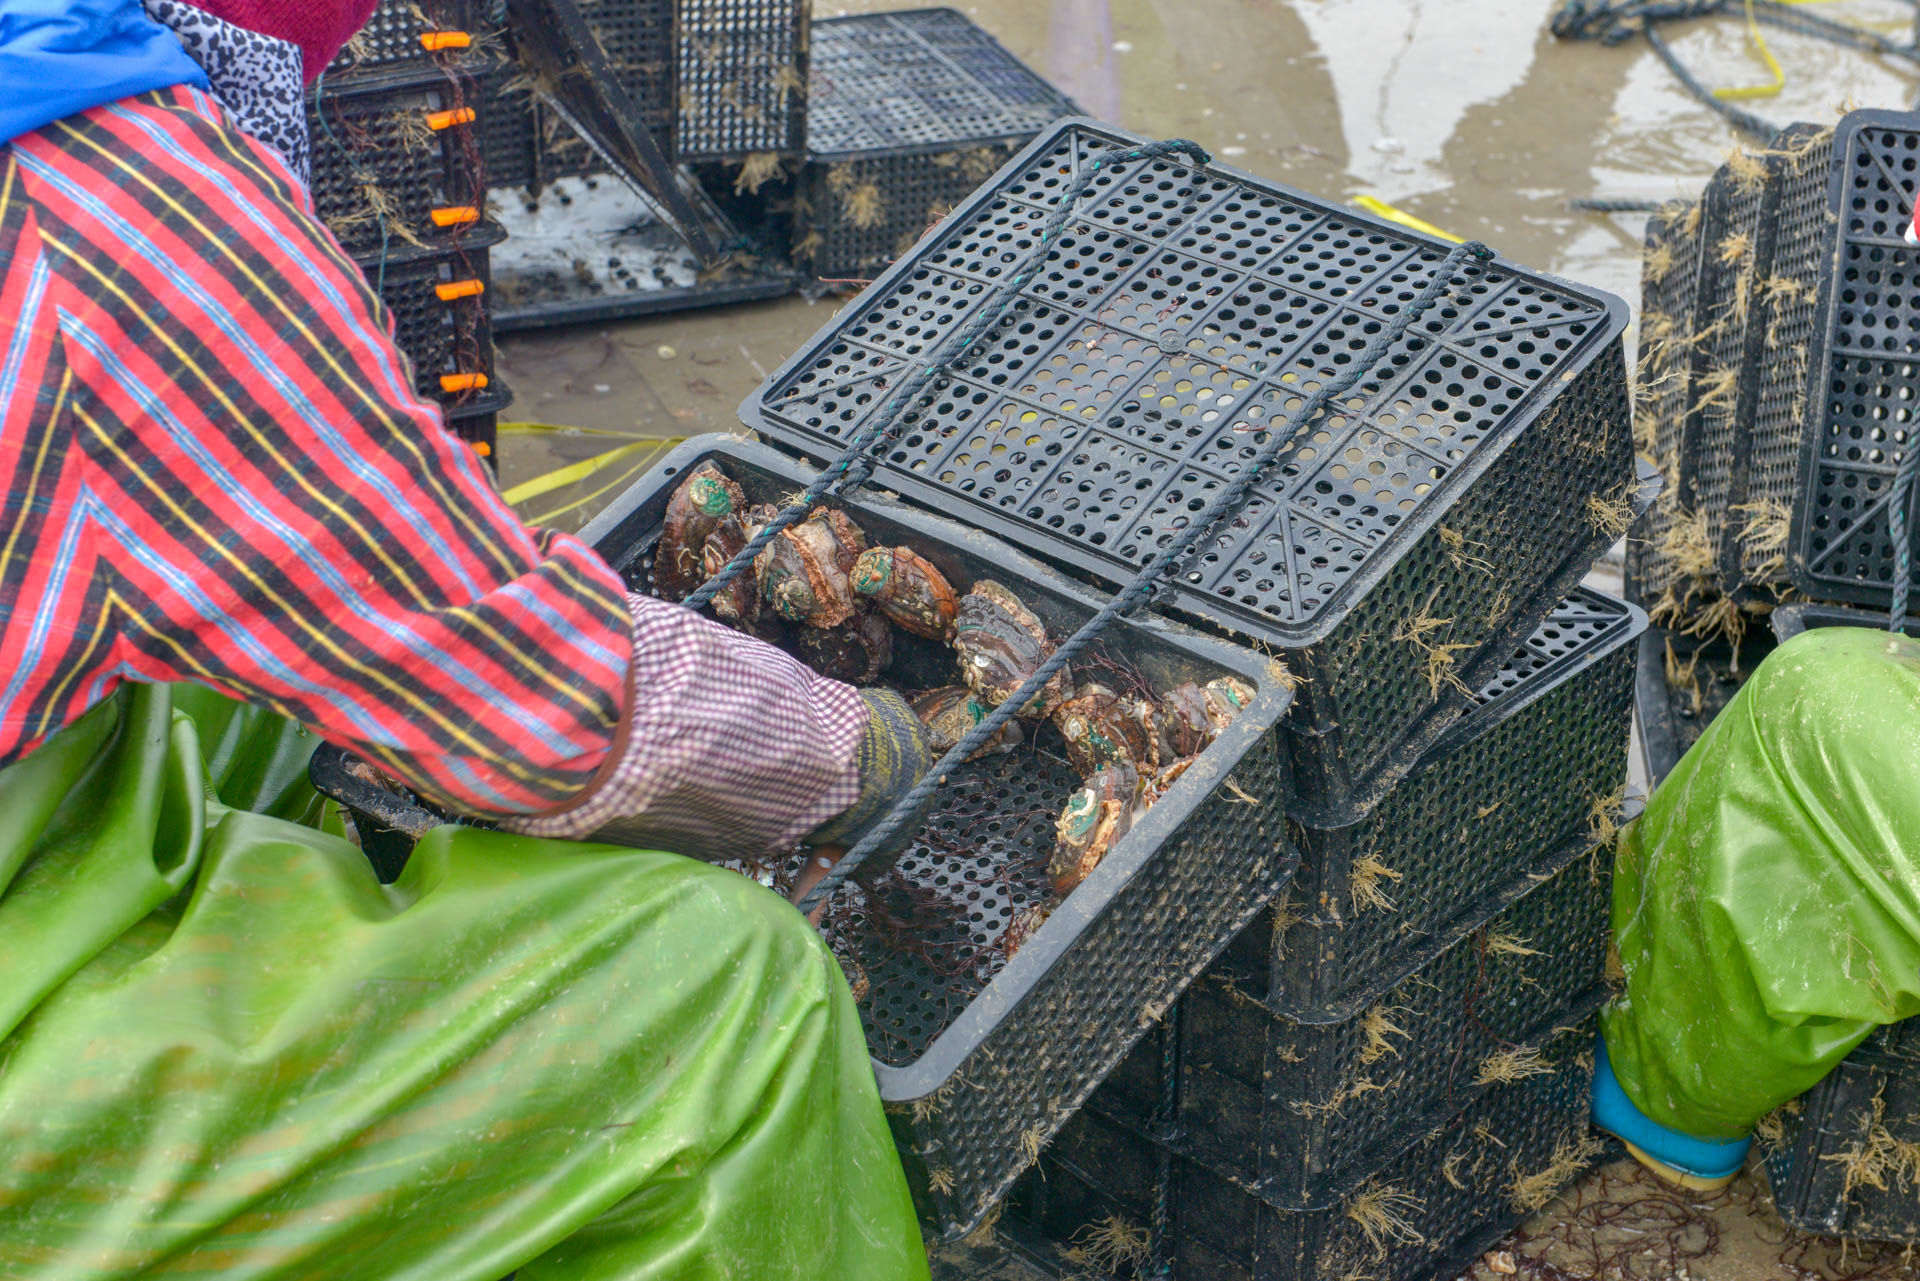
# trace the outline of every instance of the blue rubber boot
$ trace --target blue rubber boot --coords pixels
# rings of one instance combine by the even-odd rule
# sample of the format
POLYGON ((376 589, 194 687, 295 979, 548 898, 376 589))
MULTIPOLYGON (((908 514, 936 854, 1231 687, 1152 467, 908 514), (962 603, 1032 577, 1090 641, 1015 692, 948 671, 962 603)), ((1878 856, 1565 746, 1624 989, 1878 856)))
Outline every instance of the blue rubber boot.
POLYGON ((1615 1077, 1603 1037, 1597 1038, 1596 1067, 1592 1100, 1592 1116, 1595 1126, 1621 1140, 1638 1162, 1669 1183, 1703 1192, 1718 1191, 1731 1183, 1743 1167, 1752 1139, 1719 1140, 1694 1137, 1666 1127, 1646 1116, 1628 1097, 1615 1077))

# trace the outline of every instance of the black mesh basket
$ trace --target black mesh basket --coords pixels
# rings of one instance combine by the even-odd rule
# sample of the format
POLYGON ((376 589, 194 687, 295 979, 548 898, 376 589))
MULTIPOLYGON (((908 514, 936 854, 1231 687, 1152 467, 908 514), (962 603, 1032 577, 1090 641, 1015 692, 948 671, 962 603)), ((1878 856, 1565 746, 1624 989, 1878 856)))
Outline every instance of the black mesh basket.
POLYGON ((325 69, 323 83, 364 75, 430 70, 437 62, 452 66, 472 56, 473 44, 491 38, 491 29, 484 24, 481 6, 473 0, 380 0, 369 20, 325 69))
MULTIPOLYGON (((1167 604, 1188 618, 1281 650, 1304 682, 1295 716, 1302 815, 1320 823, 1358 812, 1416 758, 1623 529, 1636 490, 1621 344, 1625 305, 1502 265, 1456 277, 1453 289, 1344 401, 1339 413, 1308 428, 1264 495, 1184 575, 1167 604)), ((879 468, 876 482, 1107 585, 1128 581, 1254 453, 1265 431, 1345 366, 1425 283, 1445 252, 1400 230, 1229 170, 1164 160, 1105 167, 1044 268, 956 374, 939 380, 879 468)), ((1056 124, 893 267, 746 402, 742 418, 769 438, 819 457, 835 456, 921 356, 984 305, 996 281, 1036 244, 1048 207, 1079 169, 1138 140, 1087 120, 1056 124)))
POLYGON ((1723 639, 1699 640, 1656 625, 1641 635, 1636 664, 1635 692, 1643 750, 1650 780, 1657 785, 1672 771, 1776 645, 1771 634, 1763 630, 1749 632, 1737 648, 1723 639))
POLYGON ((957 10, 942 8, 868 14, 817 22, 814 26, 806 163, 799 186, 795 254, 815 275, 839 278, 876 274, 997 170, 1044 126, 1079 109, 957 10))
POLYGON ((761 152, 798 157, 805 147, 811 0, 677 0, 678 116, 674 158, 684 162, 741 159, 761 152))
MULTIPOLYGON (((1815 329, 1798 488, 1794 498, 1788 559, 1793 585, 1814 599, 1849 601, 1888 608, 1897 554, 1889 533, 1889 503, 1899 497, 1892 493, 1895 469, 1914 442, 1910 399, 1920 364, 1920 252, 1902 238, 1920 192, 1920 115, 1867 110, 1847 115, 1834 135, 1829 207, 1837 214, 1831 267, 1823 279, 1827 294, 1815 329)), ((1920 538, 1920 529, 1909 528, 1909 538, 1920 538)))
POLYGON ((1107 1275, 1128 1279, 1158 1277, 1154 1243, 1163 1242, 1172 1276, 1213 1281, 1321 1281, 1358 1276, 1380 1281, 1450 1278, 1597 1163, 1606 1150, 1587 1127, 1593 1063, 1577 1047, 1591 1048, 1595 1020, 1569 1016, 1578 1025, 1548 1047, 1560 1070, 1496 1086, 1385 1163, 1367 1182, 1329 1209, 1275 1209, 1193 1154, 1087 1109, 1071 1122, 1010 1200, 1011 1224, 1070 1277, 1100 1276, 1102 1269, 1087 1270, 1089 1257, 1100 1260, 1107 1275))
MULTIPOLYGON (((673 155, 677 65, 674 49, 674 0, 578 0, 579 13, 598 42, 613 76, 637 112, 640 122, 670 161, 673 155)), ((540 186, 557 178, 610 172, 606 163, 579 135, 545 104, 529 103, 525 127, 535 139, 535 169, 524 177, 511 158, 519 153, 510 149, 494 186, 540 186)))
POLYGON ((1682 468, 1682 439, 1690 401, 1689 350, 1702 271, 1700 227, 1704 224, 1704 208, 1698 203, 1672 204, 1651 217, 1646 226, 1643 251, 1637 370, 1636 444, 1661 471, 1665 487, 1657 503, 1633 526, 1625 551, 1624 577, 1627 597, 1642 605, 1687 592, 1699 574, 1683 571, 1671 549, 1676 524, 1691 518, 1679 509, 1682 468))
POLYGON ((1282 1015, 1306 1022, 1345 1021, 1534 884, 1579 832, 1609 830, 1627 794, 1629 728, 1634 694, 1634 642, 1646 627, 1644 615, 1632 606, 1583 588, 1561 604, 1494 681, 1476 693, 1477 706, 1450 730, 1367 818, 1345 827, 1316 828, 1290 823, 1290 837, 1302 856, 1302 870, 1278 901, 1235 940, 1230 953, 1248 992, 1282 1015))
MULTIPOLYGON (((1184 988, 1275 893, 1294 866, 1279 823, 1290 788, 1287 765, 1272 732, 1290 700, 1283 683, 1261 657, 1159 621, 1126 621, 1103 643, 1155 688, 1233 672, 1257 683, 1258 697, 1182 783, 1151 809, 1087 882, 1007 959, 1009 934, 1046 898, 1044 869, 1059 809, 1079 782, 1063 761, 1029 751, 976 764, 954 778, 920 838, 888 878, 837 901, 828 931, 848 969, 871 987, 862 1010, 882 1092, 922 1205, 949 1234, 970 1230, 1052 1134, 1184 988)), ((650 586, 650 553, 670 491, 699 460, 713 458, 758 502, 797 491, 813 477, 810 469, 765 446, 711 436, 687 443, 586 529, 584 536, 639 590, 650 586)), ((1009 585, 1062 636, 1099 609, 1100 599, 980 534, 880 499, 860 498, 846 507, 874 541, 919 548, 959 585, 990 577, 1009 585)), ((894 673, 908 676, 950 656, 897 643, 894 673)))
POLYGON ((312 153, 312 194, 316 215, 348 251, 362 257, 446 249, 482 230, 481 206, 484 195, 476 82, 430 70, 415 77, 346 80, 309 96, 307 104, 312 153), (448 123, 442 114, 466 108, 476 111, 474 123, 448 123))
POLYGON ((416 391, 454 411, 484 397, 495 380, 495 354, 491 324, 489 248, 503 238, 497 227, 488 223, 469 236, 458 247, 381 262, 376 258, 361 259, 362 272, 377 289, 392 319, 395 343, 411 362, 416 391))
POLYGON ((1226 956, 1182 997, 1175 1014, 1137 1047, 1088 1105, 1133 1124, 1148 1125, 1160 1106, 1167 1035, 1179 1037, 1176 1121, 1186 1148, 1278 1207, 1302 1209, 1334 1205, 1403 1147, 1503 1079, 1556 1071, 1592 1045, 1575 1046, 1558 1058, 1541 1054, 1556 1032, 1599 1007, 1609 938, 1610 854, 1583 826, 1562 835, 1554 862, 1535 861, 1536 876, 1516 901, 1375 1001, 1364 1013, 1339 1023, 1302 1024, 1278 1014, 1254 994, 1251 974, 1226 956))
POLYGON ((498 430, 499 415, 512 405, 513 395, 510 389, 496 379, 485 391, 459 399, 444 410, 447 427, 475 447, 476 451, 497 470, 498 430))

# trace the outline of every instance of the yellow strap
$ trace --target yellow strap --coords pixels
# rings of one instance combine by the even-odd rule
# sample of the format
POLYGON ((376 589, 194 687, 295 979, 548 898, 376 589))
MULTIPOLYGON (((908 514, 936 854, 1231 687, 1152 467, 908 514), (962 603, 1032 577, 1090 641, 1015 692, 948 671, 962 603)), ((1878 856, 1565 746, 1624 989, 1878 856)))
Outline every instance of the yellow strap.
POLYGON ((611 490, 624 485, 640 472, 654 464, 665 450, 654 453, 650 453, 609 483, 574 501, 530 519, 527 523, 537 526, 545 525, 557 518, 589 503, 611 490))
POLYGON ((1463 243, 1463 238, 1451 234, 1413 215, 1370 195, 1362 195, 1355 198, 1352 203, 1386 220, 1455 244, 1463 243))
MULTIPOLYGON (((603 437, 625 440, 656 440, 664 438, 651 437, 638 432, 583 426, 522 421, 499 421, 496 429, 499 434, 572 434, 603 437)), ((678 443, 685 438, 672 438, 673 443, 678 443)))
POLYGON ((620 446, 577 463, 568 465, 529 480, 503 492, 502 497, 509 505, 515 505, 582 481, 603 469, 642 451, 660 451, 667 443, 648 438, 620 446))
POLYGON ((1768 45, 1755 18, 1753 0, 1745 0, 1746 19, 1750 41, 1766 65, 1773 79, 1771 84, 1718 88, 1712 91, 1715 97, 1724 100, 1742 100, 1774 97, 1780 93, 1786 82, 1784 70, 1768 45))

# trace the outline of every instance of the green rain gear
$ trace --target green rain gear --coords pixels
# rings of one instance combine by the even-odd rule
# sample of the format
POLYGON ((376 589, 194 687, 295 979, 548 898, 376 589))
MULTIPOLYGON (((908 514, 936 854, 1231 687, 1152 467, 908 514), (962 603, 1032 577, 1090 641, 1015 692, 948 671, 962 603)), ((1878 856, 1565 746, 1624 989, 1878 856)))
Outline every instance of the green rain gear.
POLYGON ((1616 1074, 1628 1097, 1653 1121, 1701 1138, 1744 1138, 1759 1118, 1813 1086, 1877 1026, 1920 1014, 1920 643, 1863 628, 1830 628, 1803 633, 1769 657, 1656 793, 1617 851, 1612 924, 1626 978, 1625 992, 1603 1014, 1603 1030, 1616 1074))
POLYGON ((854 1005, 831 955, 791 906, 741 876, 669 854, 536 840, 453 826, 429 834, 396 884, 382 887, 351 843, 314 826, 321 809, 303 774, 313 741, 276 718, 187 689, 127 689, 0 776, 0 1276, 38 1280, 141 1277, 416 1281, 752 1281, 917 1281, 928 1273, 911 1204, 879 1103, 854 1005))

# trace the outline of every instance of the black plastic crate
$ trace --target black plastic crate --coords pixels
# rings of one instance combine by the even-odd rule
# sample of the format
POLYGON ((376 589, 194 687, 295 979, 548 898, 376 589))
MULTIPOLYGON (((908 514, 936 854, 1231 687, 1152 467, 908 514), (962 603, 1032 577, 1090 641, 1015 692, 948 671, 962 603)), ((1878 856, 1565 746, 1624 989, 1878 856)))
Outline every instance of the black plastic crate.
MULTIPOLYGON (((943 802, 895 871, 912 908, 876 891, 839 900, 828 926, 842 959, 871 986, 862 1010, 882 1092, 920 1202, 943 1230, 964 1233, 982 1217, 1048 1138, 1187 985, 1274 894, 1295 866, 1279 823, 1291 784, 1273 733, 1291 697, 1265 659, 1160 620, 1125 621, 1103 642, 1158 687, 1234 672, 1260 691, 1228 733, 1110 854, 1097 872, 1006 960, 1006 931, 1043 897, 1057 811, 1079 783, 1066 763, 1028 751, 973 765, 955 776, 943 802), (908 911, 915 950, 896 951, 888 942, 908 911)), ((1062 637, 1099 608, 1101 599, 980 534, 880 498, 862 498, 846 507, 875 541, 920 549, 958 585, 989 577, 1009 585, 1062 637)), ((582 534, 640 591, 649 586, 649 555, 667 499, 681 477, 702 459, 715 459, 758 502, 794 492, 813 478, 811 470, 772 449, 722 436, 688 441, 582 534)), ((896 671, 929 658, 897 640, 896 671)))
POLYGON ((1832 264, 1823 282, 1828 292, 1815 334, 1798 488, 1793 505, 1789 565, 1793 585, 1814 599, 1849 601, 1888 608, 1896 558, 1887 523, 1895 470, 1914 440, 1908 400, 1920 367, 1920 251, 1906 245, 1902 237, 1920 191, 1920 115, 1865 110, 1848 115, 1836 130, 1828 206, 1837 213, 1832 264))
POLYGON ((1301 855, 1301 871, 1275 905, 1236 938, 1230 953, 1248 992, 1282 1015, 1309 1023, 1345 1021, 1534 884, 1580 833, 1614 824, 1626 796, 1636 640, 1647 624, 1637 608, 1583 588, 1563 602, 1494 680, 1477 692, 1475 709, 1452 727, 1366 819, 1343 827, 1316 828, 1290 822, 1289 836, 1301 855))
POLYGON ((1504 1078, 1550 1073, 1591 1049, 1590 1043, 1543 1053, 1562 1028, 1599 1008, 1609 936, 1610 855, 1583 826, 1560 835, 1554 862, 1533 861, 1534 878, 1515 902, 1376 1000, 1364 1013, 1339 1023, 1303 1023, 1284 1017, 1255 995, 1254 976, 1230 951, 1185 994, 1171 1017, 1137 1047, 1088 1105, 1132 1124, 1148 1125, 1159 1107, 1167 1064, 1165 1038, 1178 1035, 1176 1126, 1185 1148, 1279 1208, 1310 1209, 1336 1204, 1400 1150, 1504 1078))
POLYGON ((1765 629, 1749 631, 1737 648, 1723 639, 1701 641, 1655 625, 1641 635, 1636 664, 1636 702, 1643 750, 1650 780, 1656 785, 1663 781, 1776 645, 1765 629))
MULTIPOLYGON (((1281 650, 1304 681, 1297 712, 1302 809, 1317 822, 1358 811, 1414 760, 1620 532, 1636 488, 1621 344, 1625 305, 1499 264, 1468 273, 1345 400, 1340 413, 1308 428, 1264 495, 1188 571, 1167 602, 1185 617, 1281 650)), ((955 375, 940 379, 877 472, 877 484, 985 529, 1100 584, 1125 583, 1254 453, 1265 430, 1341 369, 1427 281, 1445 251, 1404 231, 1233 171, 1164 159, 1104 169, 1043 269, 955 375)), ((817 457, 834 457, 921 355, 966 322, 1005 272, 1035 245, 1048 208, 1078 169, 1139 139, 1079 119, 1056 124, 872 286, 742 406, 743 420, 769 438, 817 457)))
POLYGON ((1888 1038, 1918 1039, 1908 1023, 1887 1028, 1845 1060, 1809 1092, 1777 1114, 1778 1132, 1759 1139, 1776 1212, 1792 1227, 1815 1234, 1877 1241, 1920 1242, 1920 1181, 1905 1155, 1920 1143, 1920 1062, 1880 1047, 1888 1038))
POLYGON ((513 399, 512 391, 496 379, 485 391, 459 400, 445 408, 444 414, 447 427, 475 447, 476 451, 497 470, 498 430, 499 415, 512 405, 513 399))
POLYGON ((1648 219, 1644 236, 1636 382, 1636 445, 1659 468, 1665 485, 1660 498, 1632 529, 1626 545, 1624 578, 1628 598, 1643 606, 1698 591, 1699 565, 1683 568, 1671 549, 1675 523, 1691 520, 1691 512, 1681 511, 1682 443, 1690 400, 1690 351, 1702 270, 1700 229, 1704 223, 1704 206, 1694 202, 1670 205, 1648 219))
POLYGON ((1079 114, 1075 105, 956 9, 933 8, 843 17, 814 24, 806 161, 798 189, 795 256, 816 275, 839 278, 877 274, 1011 158, 1013 152, 1055 119, 1079 114))
POLYGON ((678 120, 673 157, 684 162, 741 159, 762 152, 798 157, 805 147, 812 0, 677 0, 678 120))
POLYGON ((492 38, 491 28, 484 22, 482 7, 473 0, 380 0, 371 17, 325 69, 323 83, 335 82, 344 77, 429 69, 437 62, 458 63, 471 56, 474 44, 492 38), (431 48, 434 36, 453 36, 440 48, 431 48))
MULTIPOLYGON (((1385 1164, 1369 1182, 1329 1209, 1277 1210, 1192 1155, 1087 1109, 1075 1118, 1010 1200, 1010 1216, 1044 1240, 1064 1276, 1151 1277, 1156 1218, 1161 1217, 1171 1275, 1194 1281, 1323 1281, 1357 1276, 1376 1281, 1454 1278, 1483 1252, 1596 1164, 1606 1149, 1587 1126, 1593 1063, 1569 1054, 1561 1070, 1496 1087, 1385 1164)), ((1564 1041, 1592 1044, 1594 1021, 1587 1017, 1564 1041)))
POLYGON ((482 229, 483 178, 476 81, 428 71, 416 77, 355 79, 327 85, 307 100, 312 160, 311 192, 317 217, 330 229, 343 247, 357 256, 448 248, 482 229), (473 109, 474 123, 454 123, 435 129, 442 113, 473 109))
MULTIPOLYGON (((675 0, 578 0, 579 13, 598 43, 613 77, 637 113, 639 122, 654 139, 667 160, 673 156, 678 63, 675 53, 675 0)), ((595 175, 610 172, 606 163, 587 142, 546 105, 532 102, 526 126, 535 140, 536 166, 531 175, 522 178, 517 165, 503 165, 496 186, 540 185, 561 177, 595 175)))
POLYGON ((382 262, 377 258, 363 258, 359 263, 369 282, 376 286, 392 320, 395 343, 410 360, 417 391, 452 410, 469 404, 490 389, 495 377, 495 355, 491 323, 492 304, 489 248, 504 238, 496 225, 486 224, 454 248, 382 262), (465 386, 476 375, 485 380, 483 385, 465 386))

